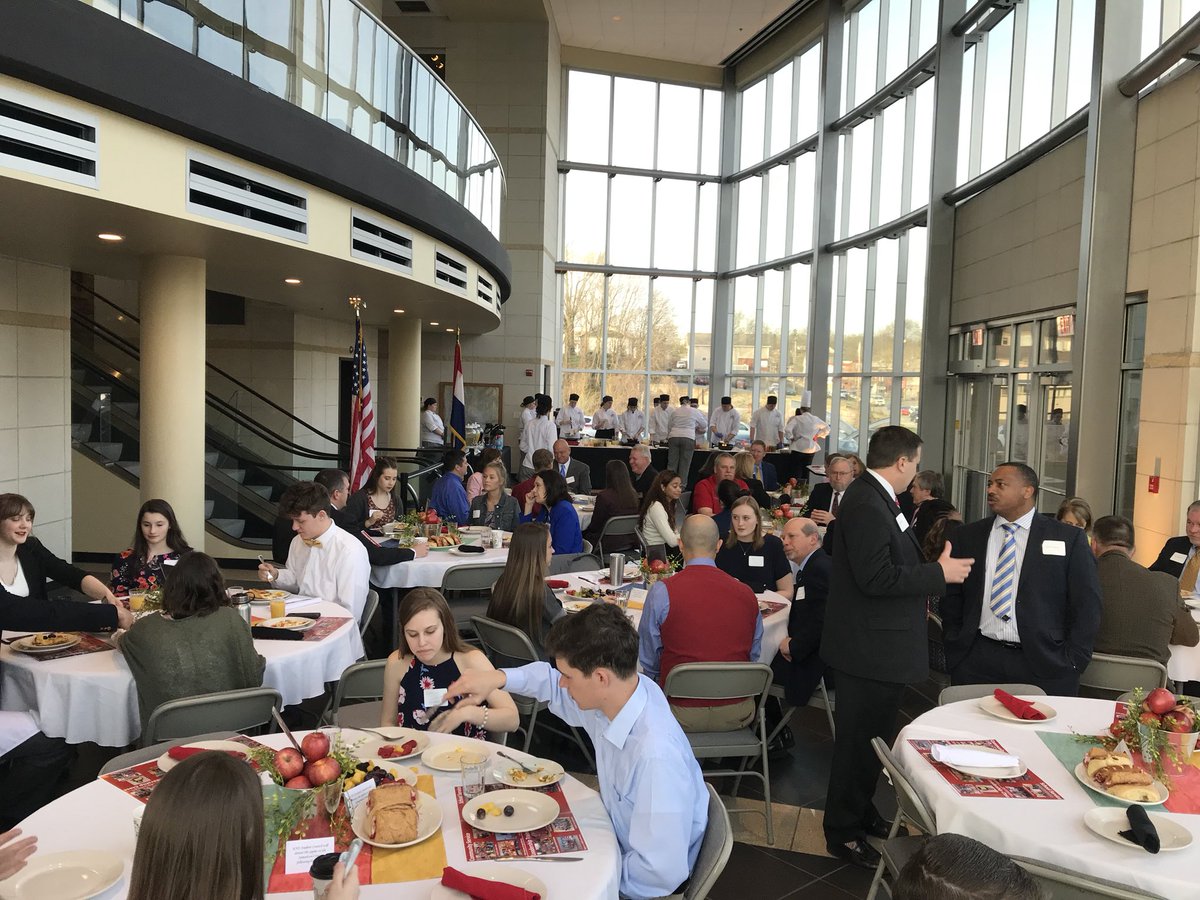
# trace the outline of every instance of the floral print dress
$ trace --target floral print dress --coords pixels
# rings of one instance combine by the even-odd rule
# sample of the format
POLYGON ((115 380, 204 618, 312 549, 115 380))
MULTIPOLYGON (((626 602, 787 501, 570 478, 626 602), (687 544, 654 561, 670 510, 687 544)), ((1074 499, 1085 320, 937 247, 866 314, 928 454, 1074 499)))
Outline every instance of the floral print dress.
MULTIPOLYGON (((397 702, 397 725, 427 731, 431 720, 444 709, 426 711, 424 707, 424 690, 446 688, 460 677, 460 671, 453 653, 445 662, 432 666, 427 666, 415 657, 411 659, 410 666, 401 679, 397 702)), ((452 733, 469 738, 487 740, 487 733, 477 725, 465 722, 452 733)))
POLYGON ((163 587, 165 575, 164 569, 168 561, 172 564, 180 559, 180 554, 174 551, 154 557, 147 561, 134 557, 134 550, 131 548, 124 551, 115 558, 112 567, 109 586, 114 595, 126 595, 132 591, 145 591, 158 589, 163 587))

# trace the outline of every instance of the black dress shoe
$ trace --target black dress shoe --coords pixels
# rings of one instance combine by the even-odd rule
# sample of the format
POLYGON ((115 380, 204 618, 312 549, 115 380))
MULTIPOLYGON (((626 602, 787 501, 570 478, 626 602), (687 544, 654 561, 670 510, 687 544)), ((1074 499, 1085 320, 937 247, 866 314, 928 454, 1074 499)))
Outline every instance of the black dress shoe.
POLYGON ((832 844, 827 844, 827 849, 830 854, 851 864, 865 869, 874 870, 877 866, 881 858, 880 854, 863 839, 856 841, 853 848, 840 843, 832 844))
POLYGON ((877 815, 873 821, 865 828, 866 834, 870 836, 882 839, 886 839, 889 837, 893 822, 885 819, 877 815))

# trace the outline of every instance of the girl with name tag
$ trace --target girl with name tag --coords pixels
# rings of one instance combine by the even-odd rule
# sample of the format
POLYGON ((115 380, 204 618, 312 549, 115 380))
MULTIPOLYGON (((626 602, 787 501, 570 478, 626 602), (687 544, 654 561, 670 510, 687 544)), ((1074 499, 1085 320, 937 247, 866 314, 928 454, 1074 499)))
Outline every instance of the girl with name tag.
POLYGON ((109 587, 116 594, 126 596, 133 592, 153 590, 163 586, 167 569, 175 565, 182 554, 192 550, 183 535, 172 508, 166 500, 152 499, 145 502, 140 508, 132 547, 119 554, 113 562, 109 587))
POLYGON ((724 540, 715 560, 717 566, 731 576, 748 585, 756 594, 771 590, 777 591, 786 597, 791 597, 793 589, 793 578, 782 543, 779 538, 763 533, 760 507, 753 497, 743 496, 736 499, 730 508, 731 530, 724 540))
POLYGON ((520 522, 521 510, 515 498, 505 493, 504 487, 508 480, 508 472, 500 459, 495 459, 485 465, 482 471, 482 491, 471 503, 468 525, 504 531, 513 531, 520 522))

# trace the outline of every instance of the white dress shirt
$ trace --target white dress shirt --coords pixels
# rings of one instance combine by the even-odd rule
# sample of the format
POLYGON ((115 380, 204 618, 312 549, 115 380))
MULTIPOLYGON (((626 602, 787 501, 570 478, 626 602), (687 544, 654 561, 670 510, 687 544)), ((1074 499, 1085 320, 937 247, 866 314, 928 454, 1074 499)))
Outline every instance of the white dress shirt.
POLYGON ((320 546, 309 547, 299 535, 294 536, 288 552, 288 567, 280 569, 273 587, 339 604, 349 610, 357 623, 364 609, 369 588, 370 565, 366 549, 353 534, 335 525, 331 520, 328 528, 319 538, 320 546))
POLYGON ((569 404, 560 408, 554 422, 561 428, 564 437, 577 437, 584 426, 584 414, 578 406, 569 404))
POLYGON ((638 440, 645 431, 645 415, 640 409, 627 409, 619 418, 620 431, 630 440, 638 440))
POLYGON ((790 448, 793 452, 814 453, 820 450, 815 438, 829 434, 829 425, 810 412, 798 416, 794 416, 789 420, 785 429, 785 439, 789 441, 790 448))
POLYGON ((1021 642, 1017 623, 1017 604, 1016 600, 1023 560, 1028 543, 1030 526, 1037 511, 1035 507, 1012 523, 1019 526, 1014 533, 1016 548, 1016 567, 1013 579, 1013 601, 1008 621, 998 619, 991 611, 991 592, 998 559, 1006 534, 1003 526, 1009 523, 1002 517, 997 515, 994 520, 993 527, 989 535, 981 611, 980 628, 981 635, 1000 641, 1021 642))
POLYGON ((710 422, 711 429, 719 440, 731 440, 736 437, 741 420, 740 412, 733 406, 727 411, 719 407, 712 414, 710 422))
POLYGON ((552 451, 553 445, 558 438, 557 428, 547 415, 536 417, 526 425, 521 437, 521 448, 524 452, 523 466, 530 469, 534 468, 532 458, 535 451, 543 448, 552 451))
POLYGON ((751 424, 753 439, 762 440, 769 446, 779 444, 784 423, 782 411, 777 407, 772 411, 763 406, 753 414, 751 424))
POLYGON ((694 441, 698 435, 704 434, 707 427, 707 419, 700 410, 688 406, 678 406, 671 410, 668 434, 669 438, 688 438, 694 441))
POLYGON ((655 406, 652 410, 650 416, 650 437, 652 441, 659 442, 664 442, 668 439, 670 426, 670 418, 671 412, 669 408, 664 408, 660 406, 655 406))
POLYGON ((591 425, 594 430, 602 430, 611 429, 615 430, 618 426, 618 416, 613 410, 600 407, 593 413, 591 425))
POLYGON ((421 417, 421 442, 444 444, 444 424, 442 419, 431 410, 424 410, 421 417))

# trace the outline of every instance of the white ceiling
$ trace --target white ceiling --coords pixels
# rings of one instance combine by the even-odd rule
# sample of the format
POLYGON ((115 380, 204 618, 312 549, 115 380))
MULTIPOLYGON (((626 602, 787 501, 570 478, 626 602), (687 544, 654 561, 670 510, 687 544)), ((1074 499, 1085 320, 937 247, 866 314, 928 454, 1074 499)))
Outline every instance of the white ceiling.
POLYGON ((696 64, 715 66, 793 4, 794 0, 549 0, 562 45, 696 64))

